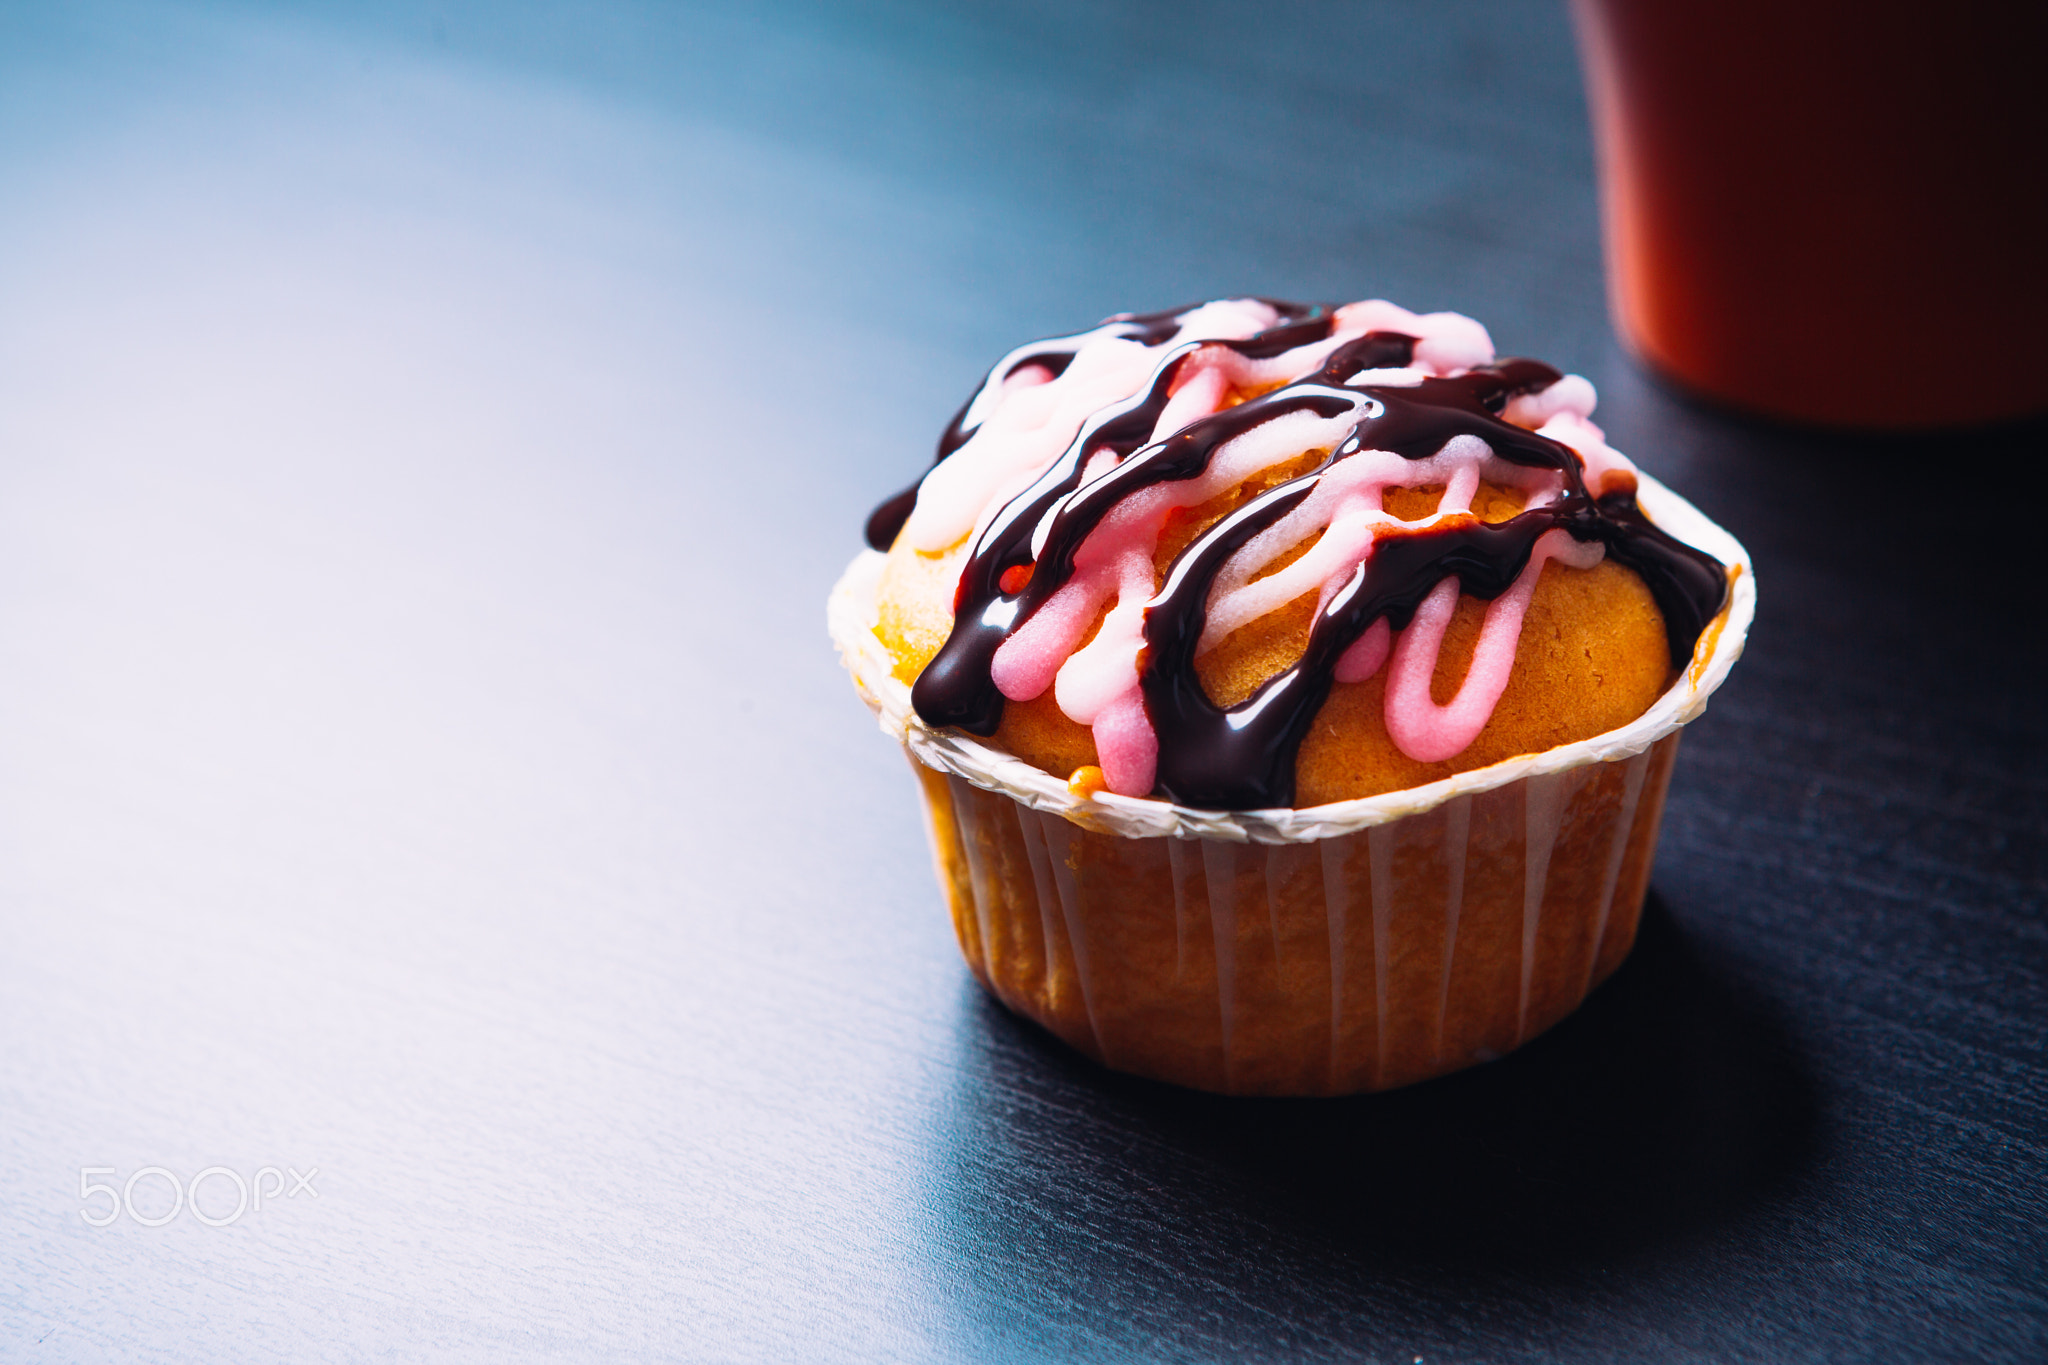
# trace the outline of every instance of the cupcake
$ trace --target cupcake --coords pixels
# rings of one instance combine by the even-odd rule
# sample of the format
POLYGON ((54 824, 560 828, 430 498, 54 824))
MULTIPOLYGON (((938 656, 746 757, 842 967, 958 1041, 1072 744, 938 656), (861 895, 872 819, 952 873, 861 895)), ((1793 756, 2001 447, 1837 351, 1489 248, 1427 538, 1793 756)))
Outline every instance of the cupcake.
POLYGON ((997 998, 1108 1067, 1234 1095, 1333 1095, 1404 1085, 1504 1054, 1568 1014, 1631 948, 1679 734, 1738 656, 1754 604, 1753 576, 1739 544, 1608 446, 1592 421, 1593 387, 1533 360, 1497 358, 1484 327, 1455 313, 1417 315, 1380 300, 1329 307, 1237 298, 1154 315, 1120 315, 1089 331, 1023 346, 1001 359, 944 433, 933 469, 869 518, 868 543, 832 593, 829 625, 857 688, 912 757, 942 884, 968 965, 997 998))

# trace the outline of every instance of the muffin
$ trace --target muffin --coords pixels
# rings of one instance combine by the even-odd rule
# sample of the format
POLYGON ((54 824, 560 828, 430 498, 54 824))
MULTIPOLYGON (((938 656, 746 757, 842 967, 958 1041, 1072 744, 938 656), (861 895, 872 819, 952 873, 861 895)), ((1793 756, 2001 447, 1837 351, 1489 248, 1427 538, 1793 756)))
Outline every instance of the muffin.
POLYGON ((1633 940, 1678 736, 1739 654, 1755 597, 1741 546, 1604 443, 1589 383, 1531 360, 1497 358, 1482 326, 1452 313, 1417 315, 1379 300, 1334 307, 1237 298, 1154 315, 1120 315, 1085 333, 1025 345, 1002 359, 945 431, 932 471, 869 518, 869 545, 833 592, 830 626, 858 688, 912 757, 961 947, 976 976, 1004 1003, 1110 1067, 1222 1093, 1316 1096, 1391 1088, 1503 1054, 1558 1021, 1623 960, 1633 940))

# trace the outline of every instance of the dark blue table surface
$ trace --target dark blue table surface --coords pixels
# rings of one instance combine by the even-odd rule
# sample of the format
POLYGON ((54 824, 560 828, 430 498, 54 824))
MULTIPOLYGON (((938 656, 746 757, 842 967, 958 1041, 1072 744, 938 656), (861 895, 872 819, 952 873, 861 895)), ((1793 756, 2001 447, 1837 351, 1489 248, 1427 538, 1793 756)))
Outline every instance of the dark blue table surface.
MULTIPOLYGON (((1869 441, 1774 430, 1689 404, 1620 357, 1604 323, 1592 164, 1568 29, 1557 6, 1219 5, 92 4, 0 6, 0 1349, 6 1359, 698 1359, 2019 1360, 2048 1358, 2048 728, 2034 502, 2041 430, 1869 441), (1406 1092, 1332 1103, 1229 1102, 1103 1074, 982 999, 952 946, 902 761, 851 694, 823 634, 823 599, 872 503, 907 480, 982 367, 1014 343, 1116 312, 1244 291, 1469 311, 1502 347, 1588 374, 1613 441, 1747 541, 1761 604, 1747 657, 1684 744, 1639 951, 1580 1014, 1512 1059, 1406 1092), (80 1181, 122 1185, 149 1166, 202 1185, 197 1210, 218 1222, 266 1167, 307 1181, 213 1227, 147 1174, 109 1227, 80 1181)), ((1858 337, 1914 378, 1962 361, 1858 337)))

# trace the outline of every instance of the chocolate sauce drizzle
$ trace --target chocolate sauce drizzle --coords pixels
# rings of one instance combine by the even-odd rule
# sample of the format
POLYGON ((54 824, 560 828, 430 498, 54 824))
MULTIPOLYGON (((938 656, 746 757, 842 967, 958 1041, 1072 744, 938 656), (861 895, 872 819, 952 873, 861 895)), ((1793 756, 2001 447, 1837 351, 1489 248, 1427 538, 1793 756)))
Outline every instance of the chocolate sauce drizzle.
MULTIPOLYGON (((1104 335, 1134 340, 1148 347, 1159 346, 1176 335, 1182 318, 1202 305, 1194 304, 1147 314, 1118 314, 1086 332, 1029 343, 1002 358, 949 423, 939 440, 933 466, 945 460, 969 440, 996 405, 1004 382, 1012 373, 1032 365, 1044 366, 1055 379, 1063 374, 1080 347, 1104 335)), ((1327 337, 1331 328, 1330 307, 1261 299, 1278 312, 1282 322, 1255 337, 1230 344, 1249 358, 1268 358, 1327 337)), ((914 509, 921 479, 878 505, 865 524, 865 539, 870 547, 886 553, 914 509)))
MULTIPOLYGON (((1250 358, 1267 358, 1328 337, 1333 324, 1328 307, 1277 304, 1282 322, 1246 340, 1188 342, 1163 356, 1146 391, 1092 416, 1057 462, 999 512, 974 545, 960 579, 952 634, 912 687, 913 706, 926 722, 988 737, 1000 726, 1005 701, 989 671, 1002 640, 1072 578, 1077 549, 1112 507, 1145 486, 1200 477, 1220 445, 1270 420, 1304 410, 1326 419, 1353 414, 1356 424, 1316 469, 1264 492, 1210 528, 1181 553, 1145 616, 1140 681, 1147 713, 1159 740, 1156 793, 1193 808, 1246 809, 1292 805, 1297 752, 1333 684, 1336 661, 1379 617, 1405 628, 1424 597, 1446 576, 1457 575, 1463 594, 1491 601, 1516 582, 1542 534, 1560 528, 1581 542, 1597 541, 1644 580, 1664 617, 1673 668, 1682 668, 1728 592, 1723 565, 1651 524, 1630 491, 1592 497, 1571 448, 1502 419, 1508 399, 1548 388, 1561 374, 1538 361, 1515 359, 1410 386, 1347 383, 1363 371, 1411 364, 1415 338, 1391 332, 1371 332, 1336 349, 1319 372, 1193 423, 1157 444, 1146 445, 1182 364, 1200 346, 1226 346, 1250 358), (1509 463, 1561 471, 1567 487, 1560 499, 1493 525, 1466 518, 1411 532, 1381 532, 1370 554, 1314 620, 1303 658, 1234 707, 1220 708, 1205 694, 1194 665, 1213 580, 1233 553, 1308 497, 1327 470, 1362 449, 1425 460, 1460 435, 1476 436, 1509 463), (1093 483, 1081 484, 1090 457, 1107 449, 1121 461, 1093 483), (1002 590, 1005 572, 1028 565, 1028 577, 1013 593, 1002 590)), ((1005 376, 1026 363, 1062 368, 1096 331, 1021 348, 1002 360, 949 426, 938 450, 941 461, 965 443, 986 416, 1005 376)), ((1104 327, 1153 347, 1175 335, 1179 312, 1114 318, 1104 327)), ((867 525, 870 544, 886 549, 914 505, 915 487, 879 508, 867 525)))

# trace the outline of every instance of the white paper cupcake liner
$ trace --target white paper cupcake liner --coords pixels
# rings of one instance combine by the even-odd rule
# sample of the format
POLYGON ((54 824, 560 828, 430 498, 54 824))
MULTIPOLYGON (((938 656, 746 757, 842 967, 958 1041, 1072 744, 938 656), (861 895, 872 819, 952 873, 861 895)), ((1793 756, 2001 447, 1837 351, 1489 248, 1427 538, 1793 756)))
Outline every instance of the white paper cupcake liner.
POLYGON ((1677 743, 1675 734, 1630 758, 1537 776, 1448 800, 1429 811, 1307 844, 1120 837, 1096 833, 959 778, 919 767, 940 883, 946 888, 963 953, 976 976, 1005 1003, 1110 1067, 1224 1093, 1319 1095, 1392 1088, 1503 1055, 1567 1015, 1629 952, 1654 855, 1658 818, 1677 743))
POLYGON ((861 693, 911 756, 923 793, 938 874, 970 969, 1003 1002, 1112 1068, 1227 1094, 1333 1095, 1401 1086, 1505 1054, 1565 1016, 1624 959, 1635 937, 1680 727, 1698 715, 1741 651, 1754 611, 1754 578, 1742 547, 1676 495, 1644 477, 1639 500, 1658 525, 1736 568, 1730 602, 1679 680, 1637 721, 1597 737, 1404 791, 1310 808, 1220 812, 1104 793, 1077 798, 1064 781, 968 737, 925 726, 873 628, 883 555, 864 552, 842 577, 830 600, 830 629, 861 693))

